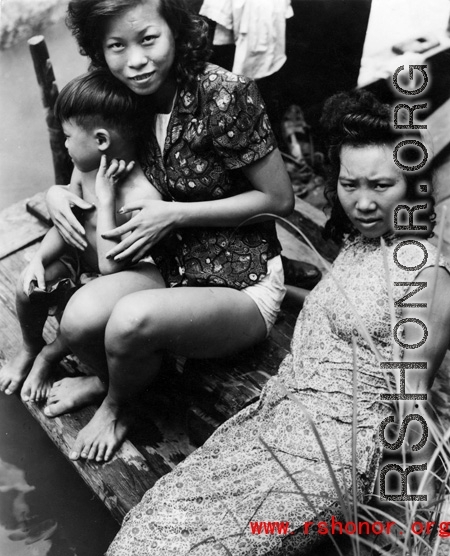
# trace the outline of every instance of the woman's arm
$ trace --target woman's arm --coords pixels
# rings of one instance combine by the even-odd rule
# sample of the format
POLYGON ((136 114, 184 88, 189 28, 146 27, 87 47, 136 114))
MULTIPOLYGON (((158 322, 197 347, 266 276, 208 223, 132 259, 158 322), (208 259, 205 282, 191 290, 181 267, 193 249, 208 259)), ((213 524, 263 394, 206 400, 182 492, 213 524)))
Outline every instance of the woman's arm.
POLYGON ((433 301, 433 284, 435 276, 435 267, 429 267, 420 272, 415 281, 427 282, 427 286, 411 298, 410 302, 416 304, 423 303, 427 306, 422 308, 414 307, 403 308, 402 319, 419 319, 426 328, 427 336, 426 340, 423 344, 425 331, 420 324, 406 323, 404 338, 398 338, 407 345, 422 344, 418 347, 404 350, 403 362, 427 362, 427 370, 406 370, 406 384, 408 392, 423 393, 427 392, 432 385, 436 374, 442 362, 446 351, 449 347, 450 335, 450 275, 443 266, 438 268, 436 286, 433 301))
MULTIPOLYGON (((430 389, 444 357, 446 351, 449 347, 450 333, 450 274, 442 267, 438 268, 436 287, 433 301, 433 284, 435 277, 435 267, 428 267, 419 274, 415 280, 428 283, 426 287, 408 301, 415 304, 426 303, 427 307, 421 308, 415 307, 403 309, 402 317, 420 320, 426 328, 427 336, 426 341, 418 347, 404 350, 403 362, 426 363, 427 369, 406 369, 405 373, 406 385, 406 393, 427 394, 427 400, 413 400, 399 401, 400 417, 402 421, 407 415, 418 414, 424 419, 429 431, 424 430, 421 424, 416 420, 411 420, 408 426, 406 438, 408 448, 407 453, 408 461, 414 464, 421 464, 432 461, 437 439, 433 433, 436 429, 434 423, 436 418, 433 408, 429 405, 430 389), (410 448, 425 439, 425 445, 418 451, 411 451, 410 448)), ((401 341, 408 345, 421 344, 424 338, 424 331, 421 325, 408 323, 405 326, 405 334, 401 341)), ((432 503, 436 495, 436 489, 433 474, 434 469, 429 468, 424 481, 420 488, 421 494, 427 494, 427 504, 432 503)), ((417 491, 424 475, 413 477, 414 484, 413 489, 417 491)))
POLYGON ((291 183, 279 151, 276 149, 263 158, 243 168, 243 172, 250 181, 254 189, 226 199, 198 202, 143 202, 126 204, 123 208, 123 212, 138 210, 141 211, 128 222, 104 235, 109 239, 118 238, 128 232, 132 232, 107 254, 120 260, 131 256, 135 260, 141 257, 152 246, 173 229, 178 228, 198 226, 202 227, 215 226, 237 226, 258 215, 267 213, 283 216, 290 214, 294 206, 294 197, 291 183))
MULTIPOLYGON (((406 322, 404 336, 398 338, 406 345, 420 344, 415 348, 404 348, 403 358, 395 357, 396 361, 416 363, 426 363, 426 369, 405 369, 405 392, 411 394, 425 394, 429 397, 429 392, 449 345, 450 335, 450 274, 442 267, 438 268, 434 300, 433 298, 433 284, 435 276, 435 267, 428 267, 421 272, 415 280, 428 283, 425 288, 409 299, 410 303, 419 304, 426 304, 426 307, 411 307, 403 308, 402 319, 418 319, 426 328, 426 339, 424 343, 425 331, 419 323, 406 322)), ((402 416, 413 414, 418 414, 424 417, 430 416, 429 407, 429 400, 413 400, 399 401, 399 409, 402 416)), ((422 430, 417 421, 412 421, 409 427, 414 439, 421 438, 422 430)), ((412 439, 409 444, 415 444, 412 439)), ((419 454, 423 456, 422 449, 419 454)))
POLYGON ((90 203, 84 200, 74 190, 74 186, 76 186, 77 172, 75 169, 72 177, 71 182, 68 186, 54 185, 48 190, 46 198, 47 207, 51 218, 54 224, 66 243, 78 249, 83 250, 87 247, 84 228, 73 213, 73 207, 78 207, 82 210, 91 210, 95 207, 90 203))
POLYGON ((226 199, 193 203, 176 203, 176 218, 175 227, 204 226, 236 226, 257 215, 267 213, 274 214, 278 216, 288 216, 294 208, 294 196, 292 186, 279 150, 277 148, 263 158, 241 169, 255 189, 226 199))

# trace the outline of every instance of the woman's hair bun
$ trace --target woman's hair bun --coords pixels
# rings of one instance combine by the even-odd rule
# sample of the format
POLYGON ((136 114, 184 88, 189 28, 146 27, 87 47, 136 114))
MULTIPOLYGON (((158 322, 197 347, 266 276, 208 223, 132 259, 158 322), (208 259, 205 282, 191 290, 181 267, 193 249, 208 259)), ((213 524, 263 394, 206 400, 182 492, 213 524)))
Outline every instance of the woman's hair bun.
POLYGON ((389 105, 381 103, 372 93, 362 90, 358 90, 348 93, 339 93, 334 95, 325 102, 320 122, 330 144, 355 143, 370 143, 382 140, 388 140, 394 137, 391 125, 391 111, 389 105))

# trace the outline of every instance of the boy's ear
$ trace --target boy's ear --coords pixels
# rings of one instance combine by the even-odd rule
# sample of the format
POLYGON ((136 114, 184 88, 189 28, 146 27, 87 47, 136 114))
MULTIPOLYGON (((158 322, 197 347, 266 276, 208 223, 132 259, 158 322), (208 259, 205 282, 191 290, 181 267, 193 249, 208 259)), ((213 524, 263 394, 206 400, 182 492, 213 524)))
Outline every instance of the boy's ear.
POLYGON ((104 152, 110 147, 111 143, 111 136, 108 130, 107 130, 103 128, 97 128, 94 132, 96 142, 97 142, 98 147, 99 151, 104 152))

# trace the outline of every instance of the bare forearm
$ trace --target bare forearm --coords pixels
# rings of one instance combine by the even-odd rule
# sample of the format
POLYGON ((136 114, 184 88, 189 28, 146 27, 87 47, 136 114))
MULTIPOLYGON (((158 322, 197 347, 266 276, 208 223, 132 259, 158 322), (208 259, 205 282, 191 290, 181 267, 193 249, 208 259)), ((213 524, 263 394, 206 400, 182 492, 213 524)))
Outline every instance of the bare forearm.
POLYGON ((107 252, 117 245, 117 240, 103 238, 102 234, 116 226, 115 209, 115 203, 114 199, 104 201, 97 204, 97 221, 96 238, 99 269, 102 274, 111 274, 120 271, 125 265, 125 264, 106 257, 107 252))
POLYGON ((292 186, 283 161, 277 149, 264 158, 242 169, 242 171, 252 184, 254 189, 229 198, 211 201, 188 203, 174 203, 172 208, 175 212, 175 227, 206 226, 235 226, 241 224, 247 220, 262 214, 273 214, 279 216, 288 216, 294 208, 294 198, 292 186))
POLYGON ((52 262, 60 257, 64 253, 67 248, 67 245, 55 227, 52 227, 46 235, 43 240, 36 254, 41 260, 44 266, 48 266, 52 262))
POLYGON ((273 214, 279 216, 285 216, 291 212, 285 210, 283 207, 265 194, 259 191, 253 190, 242 194, 228 198, 219 200, 187 203, 171 203, 170 206, 173 216, 173 224, 175 228, 198 226, 199 227, 222 226, 237 226, 245 222, 250 219, 252 223, 259 221, 268 219, 267 214, 273 214))

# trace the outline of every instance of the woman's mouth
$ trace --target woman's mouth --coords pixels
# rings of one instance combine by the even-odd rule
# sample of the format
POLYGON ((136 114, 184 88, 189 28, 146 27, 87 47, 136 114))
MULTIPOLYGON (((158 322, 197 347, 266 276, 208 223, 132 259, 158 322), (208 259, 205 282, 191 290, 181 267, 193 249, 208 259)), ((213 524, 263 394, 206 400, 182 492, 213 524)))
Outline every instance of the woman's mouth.
POLYGON ((357 218, 356 221, 363 227, 369 228, 372 227, 376 226, 380 221, 380 219, 376 219, 372 218, 366 219, 357 218))
POLYGON ((146 73, 131 77, 129 79, 135 82, 140 83, 144 83, 151 79, 151 78, 154 74, 154 72, 149 72, 151 73, 146 73))

